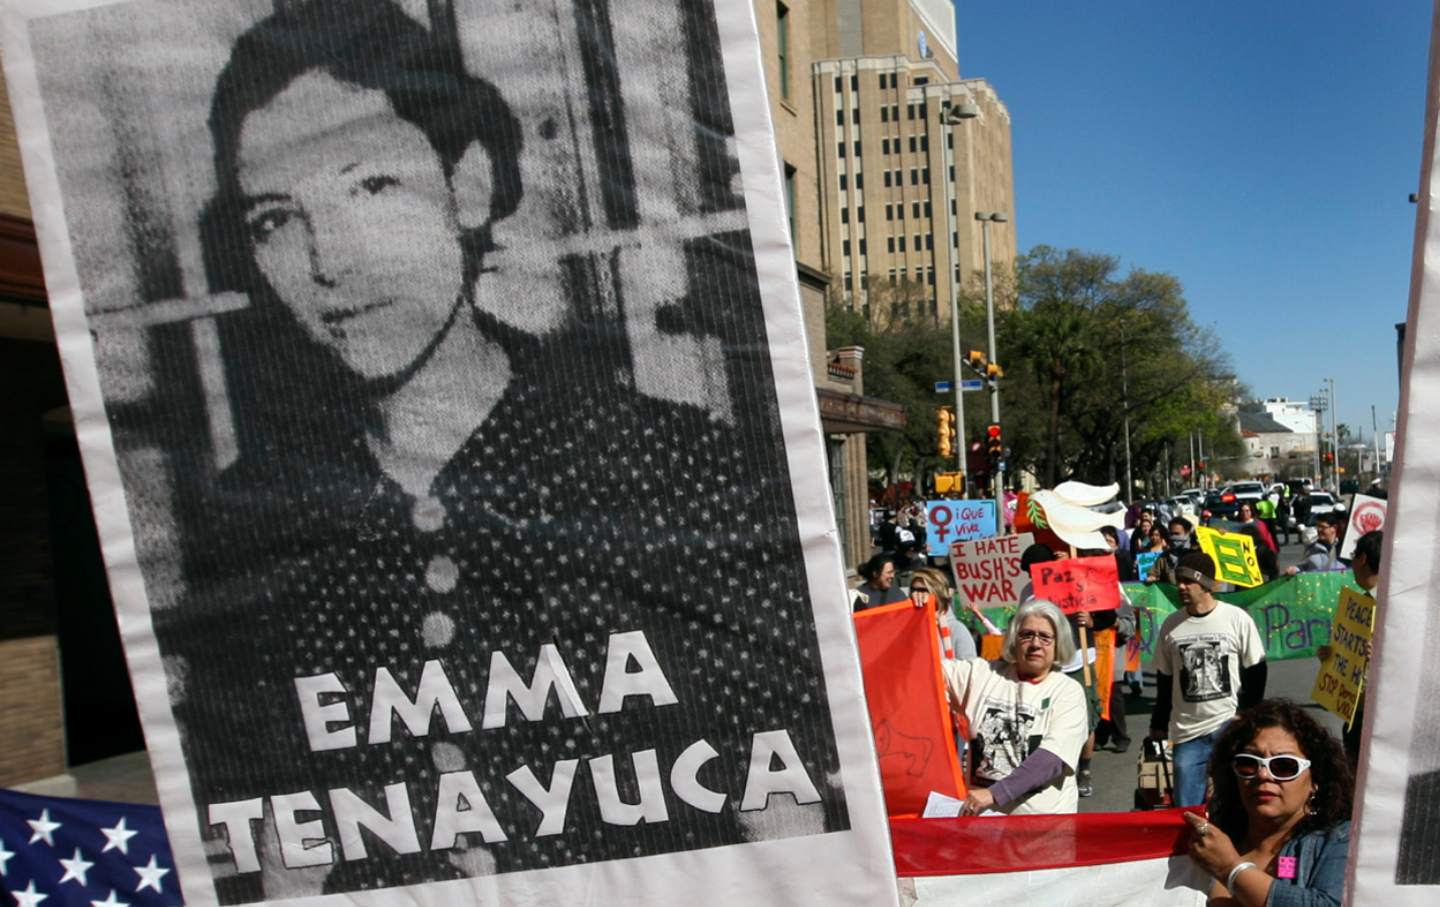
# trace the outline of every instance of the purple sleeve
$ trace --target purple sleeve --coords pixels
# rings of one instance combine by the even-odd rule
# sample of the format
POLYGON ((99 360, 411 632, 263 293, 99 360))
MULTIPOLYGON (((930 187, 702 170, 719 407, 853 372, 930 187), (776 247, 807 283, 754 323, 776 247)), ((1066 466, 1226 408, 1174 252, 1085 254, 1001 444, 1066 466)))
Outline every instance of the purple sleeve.
POLYGON ((996 806, 1001 807, 1049 783, 1062 775, 1065 769, 1064 763, 1056 754, 1044 749, 1037 749, 1004 779, 993 784, 989 789, 994 797, 996 806))

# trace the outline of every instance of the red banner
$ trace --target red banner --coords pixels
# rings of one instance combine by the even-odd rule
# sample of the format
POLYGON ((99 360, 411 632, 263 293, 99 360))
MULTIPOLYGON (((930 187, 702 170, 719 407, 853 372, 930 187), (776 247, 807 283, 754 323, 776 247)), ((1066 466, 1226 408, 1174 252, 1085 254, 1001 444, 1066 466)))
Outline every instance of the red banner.
POLYGON ((1034 563, 1030 568, 1034 597, 1051 601, 1067 614, 1083 611, 1113 610, 1122 605, 1117 563, 1113 555, 1107 555, 1034 563))
POLYGON ((868 609, 854 615, 868 708, 872 723, 887 810, 890 816, 919 815, 931 791, 961 799, 966 795, 941 673, 934 604, 919 609, 908 600, 891 605, 868 609))

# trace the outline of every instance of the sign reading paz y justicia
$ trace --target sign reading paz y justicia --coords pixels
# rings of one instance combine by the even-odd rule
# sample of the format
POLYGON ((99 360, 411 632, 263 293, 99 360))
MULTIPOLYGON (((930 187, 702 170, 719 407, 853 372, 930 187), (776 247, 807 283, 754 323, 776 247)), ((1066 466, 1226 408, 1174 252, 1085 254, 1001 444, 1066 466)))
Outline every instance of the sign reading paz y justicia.
POLYGON ((149 3, 19 0, 9 3, 4 56, 64 366, 117 609, 187 904, 326 899, 366 904, 445 898, 476 901, 790 903, 788 876, 805 876, 829 904, 894 904, 896 895, 850 629, 845 614, 810 604, 843 596, 829 510, 813 384, 803 362, 769 353, 802 342, 775 162, 751 11, 741 4, 639 0, 610 6, 602 24, 588 3, 393 3, 382 0, 149 3), (565 426, 592 438, 579 457, 565 426), (765 574, 760 591, 727 580, 765 574))
POLYGON ((1122 604, 1118 575, 1118 566, 1113 555, 1092 556, 1031 564, 1034 597, 1051 601, 1067 614, 1083 611, 1114 610, 1122 604))

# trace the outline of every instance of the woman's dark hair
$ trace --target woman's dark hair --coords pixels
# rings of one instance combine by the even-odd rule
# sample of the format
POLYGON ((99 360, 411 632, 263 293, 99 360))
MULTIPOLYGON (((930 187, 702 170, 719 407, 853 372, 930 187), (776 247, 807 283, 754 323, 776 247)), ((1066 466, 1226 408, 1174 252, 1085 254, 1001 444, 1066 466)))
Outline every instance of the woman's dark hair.
POLYGON ((1054 552, 1041 543, 1036 543, 1029 546, 1022 554, 1020 562, 1023 570, 1028 571, 1032 565, 1055 560, 1054 552))
POLYGON ((1216 743, 1209 764, 1209 773, 1213 786, 1209 807, 1209 819, 1222 830, 1240 847, 1248 832, 1248 818, 1240 797, 1239 780, 1232 769, 1233 757, 1253 741, 1262 729, 1279 727, 1291 734, 1299 744, 1302 756, 1310 761, 1309 776, 1316 789, 1307 808, 1315 810, 1303 818, 1293 831, 1294 836, 1325 828, 1350 817, 1353 797, 1353 776, 1341 744, 1298 705, 1285 699, 1267 699, 1237 714, 1216 743))
POLYGON ((894 563, 894 559, 891 555, 879 554, 873 556, 858 568, 859 575, 868 582, 876 578, 883 570, 885 563, 894 563))
MULTIPOLYGON (((427 30, 388 0, 313 0, 289 5, 255 24, 236 40, 214 90, 209 121, 213 145, 217 192, 203 213, 201 227, 207 275, 212 293, 239 292, 249 295, 250 307, 219 320, 242 463, 254 458, 276 463, 278 453, 304 442, 311 449, 294 460, 297 464, 351 454, 354 440, 378 427, 370 393, 334 350, 312 339, 266 282, 254 260, 239 180, 240 137, 248 115, 264 108, 299 77, 318 70, 348 84, 385 93, 396 114, 422 131, 433 148, 448 180, 468 149, 477 143, 488 153, 492 194, 486 223, 462 232, 465 294, 472 292, 486 252, 492 248, 490 225, 515 211, 523 194, 518 160, 523 140, 519 122, 494 86, 466 72, 454 28, 440 21, 427 30)), ((491 317, 465 307, 466 314, 503 343, 526 343, 491 317)))

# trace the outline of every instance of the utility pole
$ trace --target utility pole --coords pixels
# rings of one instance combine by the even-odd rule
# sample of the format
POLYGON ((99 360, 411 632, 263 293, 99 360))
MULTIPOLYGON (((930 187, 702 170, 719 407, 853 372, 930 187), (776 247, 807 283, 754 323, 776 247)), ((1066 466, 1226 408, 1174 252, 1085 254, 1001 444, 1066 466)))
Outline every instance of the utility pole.
POLYGON ((1331 426, 1332 450, 1336 453, 1332 459, 1332 481, 1335 494, 1339 495, 1339 456, 1337 416, 1335 400, 1334 378, 1327 378, 1329 390, 1329 402, 1331 426))

